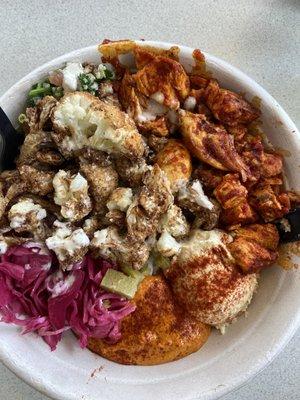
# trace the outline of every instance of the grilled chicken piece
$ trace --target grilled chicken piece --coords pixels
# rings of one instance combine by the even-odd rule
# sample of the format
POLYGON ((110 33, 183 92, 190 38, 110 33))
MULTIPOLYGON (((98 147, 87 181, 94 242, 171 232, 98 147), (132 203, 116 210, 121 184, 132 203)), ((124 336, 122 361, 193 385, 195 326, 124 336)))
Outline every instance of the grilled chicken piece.
POLYGON ((247 166, 238 154, 235 147, 233 138, 223 127, 215 125, 207 120, 205 116, 201 114, 195 114, 181 110, 180 115, 180 127, 185 143, 192 154, 202 161, 218 169, 224 170, 235 171, 239 172, 241 175, 244 182, 250 174, 250 172, 247 166))
POLYGON ((210 191, 214 190, 221 182, 223 177, 224 177, 224 172, 223 172, 219 170, 202 166, 204 167, 196 168, 193 172, 193 176, 198 179, 199 179, 204 188, 210 191))
POLYGON ((250 193, 249 202, 254 209, 261 215, 265 222, 270 222, 281 218, 290 211, 290 201, 289 197, 287 193, 281 193, 279 194, 275 193, 274 188, 269 184, 263 183, 259 183, 250 193))
POLYGON ((261 269, 268 266, 274 262, 278 256, 277 250, 279 242, 279 235, 276 227, 272 224, 253 224, 233 231, 234 241, 228 245, 233 257, 243 272, 248 273, 256 272, 261 269))
POLYGON ((161 56, 172 59, 176 61, 180 60, 179 59, 179 55, 180 49, 176 46, 171 47, 171 48, 166 50, 148 46, 136 46, 133 51, 135 59, 137 69, 139 70, 143 68, 148 64, 154 60, 157 56, 161 56))
POLYGON ((243 224, 255 222, 257 218, 256 214, 253 210, 248 202, 247 198, 248 192, 246 188, 240 182, 237 174, 226 174, 223 178, 220 184, 215 188, 214 193, 215 196, 222 207, 221 220, 225 225, 243 224))
POLYGON ((192 168, 191 157, 188 151, 182 143, 178 140, 170 139, 160 152, 156 155, 155 162, 158 164, 162 171, 164 171, 170 183, 172 192, 176 192, 180 186, 188 182, 191 176, 192 168))
POLYGON ((218 119, 221 123, 233 126, 241 124, 248 124, 258 118, 261 113, 249 103, 245 100, 239 95, 228 90, 220 88, 216 80, 211 80, 205 90, 204 96, 207 104, 216 119, 218 119))
POLYGON ((162 95, 162 104, 171 109, 177 110, 180 106, 180 101, 184 100, 189 95, 189 79, 181 64, 174 60, 161 56, 157 56, 135 74, 135 79, 138 91, 146 97, 150 97, 158 93, 162 95))
POLYGON ((273 154, 264 152, 262 160, 261 169, 261 175, 266 178, 271 177, 273 177, 282 173, 283 163, 282 156, 278 154, 273 154))
POLYGON ((92 339, 91 338, 88 345, 89 349, 108 359, 122 364, 145 365, 155 365, 173 361, 186 356, 198 350, 206 341, 210 333, 210 329, 207 325, 197 322, 186 313, 177 305, 170 289, 162 276, 149 276, 143 280, 133 300, 136 305, 136 310, 122 321, 121 331, 122 337, 120 341, 115 344, 107 344, 104 340, 92 339))

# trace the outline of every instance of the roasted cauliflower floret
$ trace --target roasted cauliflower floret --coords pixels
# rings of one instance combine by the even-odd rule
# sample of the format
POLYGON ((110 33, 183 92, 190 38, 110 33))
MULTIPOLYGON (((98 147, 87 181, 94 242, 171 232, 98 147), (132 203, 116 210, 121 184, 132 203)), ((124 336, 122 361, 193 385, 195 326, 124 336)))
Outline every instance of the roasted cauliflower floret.
POLYGON ((149 246, 144 242, 131 241, 128 237, 120 235, 117 228, 114 226, 109 226, 109 227, 96 232, 95 233, 91 245, 93 251, 96 256, 105 258, 118 263, 118 265, 125 265, 130 266, 135 269, 141 269, 149 258, 149 246))
POLYGON ((56 229, 52 236, 46 239, 46 244, 49 249, 54 251, 63 270, 68 270, 72 269, 73 265, 78 262, 82 261, 83 257, 87 252, 90 241, 88 237, 82 228, 74 229, 67 223, 63 223, 56 220, 53 225, 56 229))
POLYGON ((131 188, 127 188, 119 187, 121 188, 116 188, 111 194, 106 205, 107 205, 107 207, 110 211, 114 210, 118 210, 124 212, 126 212, 128 208, 131 204, 133 200, 133 195, 132 190, 131 188))
POLYGON ((118 184, 118 175, 114 168, 110 165, 106 166, 101 166, 99 163, 83 162, 80 165, 80 170, 87 180, 89 184, 91 193, 93 198, 96 211, 102 211, 105 203, 112 192, 117 188, 118 184))
POLYGON ((45 226, 43 222, 47 215, 46 210, 38 204, 34 203, 32 199, 28 198, 24 198, 12 206, 8 212, 8 218, 10 223, 10 227, 19 233, 24 233, 24 232, 33 234, 36 239, 45 239, 45 226))
POLYGON ((149 166, 146 163, 144 158, 139 159, 135 161, 129 159, 125 157, 117 157, 114 159, 115 163, 115 167, 121 179, 127 184, 132 187, 136 187, 140 185, 145 174, 149 170, 149 166))
POLYGON ((181 207, 188 209, 193 212, 197 213, 199 207, 204 208, 211 210, 213 209, 214 205, 204 193, 202 186, 199 180, 194 180, 193 182, 187 185, 185 184, 180 187, 177 197, 178 202, 181 207))
POLYGON ((189 225, 187 221, 180 208, 176 204, 171 204, 167 211, 161 218, 157 229, 159 233, 165 231, 171 234, 174 238, 186 236, 189 232, 189 225))
POLYGON ((52 149, 42 149, 44 150, 39 150, 36 154, 36 159, 39 163, 43 165, 56 167, 61 165, 62 163, 63 165, 64 160, 63 156, 57 151, 52 149))
POLYGON ((75 92, 65 95, 59 102, 55 109, 52 117, 54 130, 52 136, 63 155, 68 156, 85 147, 89 147, 109 153, 128 156, 128 157, 137 158, 142 156, 144 152, 144 143, 134 123, 129 116, 116 107, 105 103, 88 93, 84 92, 75 92))
POLYGON ((47 126, 50 121, 55 107, 57 103, 57 101, 54 97, 50 96, 46 96, 38 102, 36 107, 32 108, 26 108, 26 118, 22 126, 23 129, 26 134, 31 133, 36 133, 42 130, 47 131, 47 126))
POLYGON ((248 273, 255 272, 263 268, 268 266, 275 261, 278 256, 277 248, 279 243, 279 235, 275 226, 271 224, 253 224, 236 230, 231 233, 234 237, 233 242, 229 244, 230 251, 236 262, 243 272, 248 273))
POLYGON ((55 172, 47 170, 43 170, 37 167, 34 167, 30 165, 22 165, 19 169, 20 174, 21 178, 26 185, 27 189, 30 193, 37 194, 43 196, 47 195, 53 191, 53 183, 52 183, 55 173, 55 172))
POLYGON ((221 219, 222 222, 227 225, 242 224, 251 223, 256 221, 257 217, 255 212, 250 205, 247 198, 248 192, 245 186, 243 186, 240 182, 237 174, 226 174, 223 178, 220 184, 215 188, 214 193, 215 196, 221 205, 222 206, 221 219))
POLYGON ((24 164, 28 165, 33 163, 37 160, 36 156, 40 149, 46 147, 51 146, 52 140, 50 134, 42 131, 36 131, 38 132, 26 134, 23 144, 20 149, 20 153, 17 161, 17 165, 20 166, 24 164))
POLYGON ((166 175, 169 180, 171 187, 173 193, 177 191, 181 185, 189 181, 191 175, 192 169, 191 157, 188 151, 182 143, 178 140, 170 139, 160 152, 156 155, 155 161, 166 175))
POLYGON ((207 105, 213 113, 216 119, 217 119, 223 123, 229 125, 248 124, 258 118, 261 113, 239 95, 228 90, 220 88, 216 80, 211 80, 205 90, 205 97, 207 105))
POLYGON ((128 231, 130 237, 142 241, 155 232, 160 218, 167 210, 173 201, 173 197, 170 188, 169 182, 164 173, 156 163, 152 169, 145 174, 143 181, 143 185, 139 193, 135 198, 133 202, 128 209, 126 218, 128 231))
POLYGON ((91 215, 90 217, 85 220, 82 226, 83 229, 86 234, 89 238, 90 239, 93 237, 95 232, 100 229, 103 225, 101 219, 97 216, 99 215, 91 215))
POLYGON ((55 204, 61 206, 61 215, 70 221, 78 221, 85 217, 92 210, 92 206, 90 198, 88 194, 88 184, 86 179, 79 173, 73 175, 68 171, 60 170, 55 176, 53 180, 53 184, 55 192, 54 196, 54 200, 55 204))
POLYGON ((167 231, 163 231, 156 244, 156 249, 162 256, 167 257, 172 257, 176 255, 179 251, 181 247, 181 244, 167 231))
POLYGON ((218 169, 235 171, 239 172, 245 181, 250 174, 250 172, 247 166, 236 151, 233 137, 222 127, 209 122, 203 114, 195 114, 185 111, 180 111, 180 128, 186 145, 193 155, 202 161, 218 169))
POLYGON ((106 213, 102 220, 103 221, 103 225, 107 226, 114 225, 118 227, 123 229, 126 228, 126 213, 116 209, 112 210, 111 210, 106 213))

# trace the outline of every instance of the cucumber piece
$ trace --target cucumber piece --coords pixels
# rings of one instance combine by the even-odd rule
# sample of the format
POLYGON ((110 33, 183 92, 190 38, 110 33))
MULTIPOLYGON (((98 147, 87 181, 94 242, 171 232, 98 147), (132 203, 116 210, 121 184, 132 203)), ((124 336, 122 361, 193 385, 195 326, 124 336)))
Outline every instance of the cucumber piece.
POLYGON ((130 276, 128 276, 121 272, 113 269, 108 269, 101 282, 100 287, 110 292, 116 293, 129 299, 133 298, 137 290, 140 280, 130 276))

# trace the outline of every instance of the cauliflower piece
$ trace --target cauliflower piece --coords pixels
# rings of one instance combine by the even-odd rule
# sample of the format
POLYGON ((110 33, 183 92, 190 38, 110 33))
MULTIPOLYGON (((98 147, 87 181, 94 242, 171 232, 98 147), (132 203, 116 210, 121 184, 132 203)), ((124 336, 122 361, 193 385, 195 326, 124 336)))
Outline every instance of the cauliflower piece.
POLYGON ((161 216, 167 211, 168 207, 172 204, 174 199, 170 187, 169 182, 164 173, 156 163, 145 175, 143 181, 143 185, 138 195, 134 199, 127 211, 126 219, 129 237, 134 238, 142 242, 149 236, 154 233, 157 228, 161 216))
POLYGON ((214 205, 204 193, 202 186, 199 180, 195 180, 189 185, 184 185, 180 187, 178 194, 178 200, 180 204, 186 208, 189 208, 192 212, 195 207, 191 208, 190 204, 193 203, 196 205, 196 209, 198 208, 197 205, 206 209, 211 210, 213 209, 214 205))
POLYGON ((56 172, 51 171, 43 170, 36 168, 30 165, 22 165, 19 169, 20 175, 22 179, 26 185, 27 189, 30 193, 37 194, 43 196, 47 195, 53 191, 53 183, 52 183, 55 173, 56 172))
POLYGON ((172 204, 168 209, 166 213, 162 216, 159 222, 157 229, 160 234, 164 231, 170 233, 174 238, 185 236, 189 233, 189 225, 187 221, 180 208, 176 205, 172 204))
POLYGON ((114 159, 115 163, 115 167, 121 179, 125 181, 128 185, 132 187, 136 187, 140 185, 145 174, 149 170, 149 166, 146 163, 145 159, 143 158, 134 161, 124 157, 118 157, 114 159))
POLYGON ((171 257, 177 254, 179 251, 181 247, 180 243, 178 243, 174 237, 168 232, 164 231, 161 235, 159 239, 156 244, 157 251, 162 255, 166 257, 171 257))
POLYGON ((26 134, 33 133, 37 133, 42 130, 47 130, 46 126, 50 121, 55 107, 58 101, 52 96, 46 96, 37 102, 37 106, 33 108, 30 107, 26 109, 26 118, 22 126, 23 130, 26 134))
POLYGON ((180 185, 181 185, 185 182, 188 182, 190 178, 192 170, 192 166, 191 157, 188 151, 182 143, 178 140, 170 139, 160 152, 156 155, 155 161, 166 175, 169 180, 171 187, 173 193, 177 191, 180 185))
POLYGON ((116 227, 110 225, 109 227, 96 232, 95 231, 94 237, 91 243, 92 248, 97 257, 102 257, 114 262, 116 262, 120 265, 126 265, 136 269, 141 269, 149 258, 149 248, 147 244, 135 241, 131 241, 128 237, 121 236, 116 227))
POLYGON ((82 228, 72 230, 71 226, 67 223, 63 223, 57 220, 53 224, 56 229, 52 236, 46 239, 46 244, 49 249, 54 251, 59 261, 60 265, 63 270, 71 270, 75 263, 81 261, 88 250, 88 248, 90 241, 88 237, 82 228))
POLYGON ((82 227, 87 236, 91 239, 94 235, 95 232, 101 228, 103 224, 100 221, 97 215, 92 215, 84 221, 82 227))
POLYGON ((51 145, 52 141, 50 134, 42 131, 39 131, 35 133, 30 133, 26 135, 23 144, 20 149, 20 153, 17 161, 17 165, 20 166, 24 164, 33 164, 36 160, 36 154, 42 147, 51 145))
POLYGON ((119 228, 123 228, 126 227, 126 213, 116 209, 115 209, 106 213, 103 219, 102 218, 103 224, 104 225, 115 225, 119 227, 119 228))
POLYGON ((109 153, 128 156, 128 157, 137 158, 142 156, 144 152, 144 143, 134 123, 129 116, 116 107, 105 103, 99 99, 88 93, 79 92, 76 92, 65 95, 59 102, 54 111, 52 119, 54 130, 52 137, 61 151, 66 157, 85 147, 89 147, 109 153))
POLYGON ((127 188, 119 187, 121 188, 116 188, 111 194, 106 205, 107 205, 107 207, 110 211, 115 210, 119 210, 123 212, 126 212, 133 200, 133 195, 132 190, 131 188, 127 188))
POLYGON ((88 184, 86 179, 79 173, 75 175, 71 175, 69 171, 60 170, 55 176, 53 180, 53 184, 55 192, 54 196, 54 200, 55 204, 61 206, 61 215, 65 218, 71 221, 79 221, 84 217, 91 211, 92 207, 91 201, 88 192, 88 184))
POLYGON ((42 239, 45 237, 45 227, 42 220, 46 218, 47 214, 46 210, 38 204, 34 203, 32 199, 27 198, 19 200, 19 202, 13 205, 8 212, 8 218, 10 222, 10 227, 19 233, 24 232, 28 232, 33 233, 34 237, 42 239))
POLYGON ((112 192, 117 188, 118 184, 118 174, 111 165, 106 166, 102 166, 97 163, 87 162, 82 162, 80 165, 80 170, 86 178, 89 184, 91 193, 94 201, 95 210, 99 212, 99 211, 103 210, 105 203, 112 192))
POLYGON ((63 78, 62 85, 64 89, 65 93, 70 92, 76 91, 78 87, 78 78, 80 74, 84 73, 84 69, 80 63, 70 62, 66 64, 66 67, 61 70, 63 75, 63 78))
POLYGON ((64 160, 63 156, 57 151, 49 149, 45 149, 43 150, 39 150, 36 154, 36 160, 41 164, 48 166, 55 166, 53 167, 59 166, 63 164, 64 160))

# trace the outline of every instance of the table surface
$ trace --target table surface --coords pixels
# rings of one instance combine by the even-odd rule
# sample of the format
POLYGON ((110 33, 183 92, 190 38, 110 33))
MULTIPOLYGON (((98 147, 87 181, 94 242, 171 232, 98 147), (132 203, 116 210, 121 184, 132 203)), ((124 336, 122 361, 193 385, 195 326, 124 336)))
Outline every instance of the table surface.
MULTIPOLYGON (((140 38, 166 41, 200 48, 231 63, 252 77, 275 97, 295 122, 299 123, 300 107, 298 94, 300 87, 299 71, 300 47, 296 45, 300 40, 300 2, 296 0, 271 1, 267 0, 201 0, 164 0, 156 1, 133 0, 129 1, 99 0, 90 1, 72 0, 49 1, 41 0, 0 0, 0 8, 2 12, 0 31, 1 54, 0 61, 0 94, 4 93, 12 84, 36 67, 60 55, 75 49, 98 43, 104 38, 118 39, 123 38, 140 38)), ((223 397, 222 400, 294 400, 299 399, 300 387, 300 334, 299 330, 284 351, 261 373, 241 388, 223 397)), ((31 388, 16 377, 0 363, 0 400, 47 400, 48 398, 31 388)))

